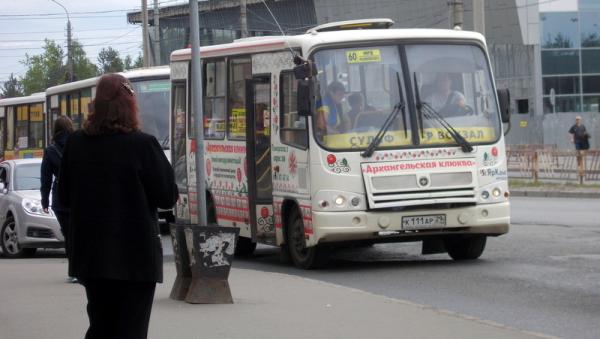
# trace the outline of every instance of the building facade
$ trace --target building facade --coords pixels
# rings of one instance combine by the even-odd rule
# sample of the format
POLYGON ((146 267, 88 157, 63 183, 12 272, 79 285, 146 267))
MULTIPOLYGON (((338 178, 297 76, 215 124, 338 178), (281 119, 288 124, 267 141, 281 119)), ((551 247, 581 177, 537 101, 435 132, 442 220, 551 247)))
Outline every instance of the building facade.
MULTIPOLYGON (((510 88, 512 100, 513 123, 507 138, 508 144, 555 144, 562 148, 570 148, 567 131, 577 115, 582 115, 586 125, 593 135, 600 135, 600 29, 600 0, 464 0, 463 30, 480 30, 486 37, 497 88, 510 88)), ((262 0, 247 0, 247 25, 250 36, 280 35, 280 30, 271 13, 275 16, 286 34, 299 34, 316 25, 336 21, 378 17, 394 19, 396 28, 452 28, 451 9, 446 0, 370 0, 266 0, 267 8, 262 0)), ((241 37, 240 0, 209 0, 199 2, 202 45, 225 43, 241 37)), ((160 35, 152 37, 159 42, 159 51, 155 51, 164 65, 168 62, 170 53, 174 50, 187 47, 189 43, 189 13, 187 4, 160 8, 160 35)), ((140 23, 140 12, 128 13, 129 23, 140 23)), ((600 142, 592 138, 592 146, 600 147, 600 142)), ((153 17, 151 9, 149 17, 153 17)))

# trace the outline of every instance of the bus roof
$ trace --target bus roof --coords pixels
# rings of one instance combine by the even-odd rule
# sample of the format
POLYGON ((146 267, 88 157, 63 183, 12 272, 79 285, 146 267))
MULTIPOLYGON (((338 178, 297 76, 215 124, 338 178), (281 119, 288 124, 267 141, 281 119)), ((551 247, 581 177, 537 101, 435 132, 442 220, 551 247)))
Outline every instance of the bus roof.
MULTIPOLYGON (((364 30, 350 30, 321 32, 311 31, 305 34, 292 36, 275 36, 255 37, 237 40, 231 43, 201 47, 201 56, 205 58, 241 54, 246 54, 284 50, 289 48, 296 49, 302 49, 304 56, 316 46, 349 42, 369 42, 387 40, 467 40, 479 42, 485 45, 485 38, 478 32, 443 29, 366 29, 364 30)), ((191 60, 191 48, 174 51, 171 55, 171 61, 191 60)))
MULTIPOLYGON (((140 68, 118 73, 133 81, 142 78, 162 77, 163 76, 169 77, 170 74, 170 70, 169 66, 157 66, 159 67, 140 68)), ((95 77, 73 82, 51 87, 46 90, 46 95, 52 95, 88 87, 95 86, 100 76, 95 77)))
POLYGON ((17 97, 0 99, 0 106, 6 106, 23 104, 45 102, 45 93, 43 92, 38 92, 40 93, 35 93, 29 96, 17 97))

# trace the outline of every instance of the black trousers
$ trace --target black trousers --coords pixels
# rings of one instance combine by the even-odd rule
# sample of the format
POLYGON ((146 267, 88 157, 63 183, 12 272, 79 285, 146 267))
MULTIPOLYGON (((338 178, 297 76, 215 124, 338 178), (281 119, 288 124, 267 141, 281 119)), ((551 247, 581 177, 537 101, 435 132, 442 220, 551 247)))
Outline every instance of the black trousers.
POLYGON ((152 282, 136 282, 107 279, 84 279, 82 283, 86 291, 88 302, 87 309, 90 325, 84 339, 146 339, 147 335, 156 283, 152 282))

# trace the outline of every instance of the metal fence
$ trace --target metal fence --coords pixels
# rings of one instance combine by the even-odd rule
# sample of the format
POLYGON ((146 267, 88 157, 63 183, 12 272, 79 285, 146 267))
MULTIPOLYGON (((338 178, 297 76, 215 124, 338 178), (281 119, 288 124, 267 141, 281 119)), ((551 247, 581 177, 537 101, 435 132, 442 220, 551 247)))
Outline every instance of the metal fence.
POLYGON ((521 145, 516 147, 514 146, 509 147, 507 151, 507 161, 508 173, 510 178, 526 179, 536 182, 541 180, 546 181, 577 182, 581 183, 588 182, 600 183, 600 149, 589 150, 583 152, 558 150, 555 146, 547 145, 521 145))

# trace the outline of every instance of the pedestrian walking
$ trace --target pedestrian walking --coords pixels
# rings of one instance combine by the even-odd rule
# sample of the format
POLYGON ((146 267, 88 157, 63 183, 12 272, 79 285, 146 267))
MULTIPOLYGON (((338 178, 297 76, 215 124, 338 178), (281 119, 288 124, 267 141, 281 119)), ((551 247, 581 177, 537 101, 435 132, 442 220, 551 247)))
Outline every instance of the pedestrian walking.
POLYGON ((80 280, 86 291, 88 304, 87 309, 90 324, 85 339, 108 338, 125 338, 130 339, 147 338, 148 327, 156 283, 162 281, 162 249, 156 208, 171 209, 178 196, 173 171, 156 138, 140 131, 136 97, 129 81, 119 74, 106 74, 99 79, 91 111, 81 130, 73 133, 69 138, 65 147, 59 175, 58 195, 61 203, 70 208, 71 215, 69 233, 71 248, 69 256, 69 273, 80 280))
POLYGON ((589 149, 590 145, 589 144, 589 140, 590 136, 587 131, 585 125, 583 125, 581 116, 577 116, 575 120, 575 124, 568 130, 571 135, 571 141, 575 146, 576 151, 583 151, 589 149))
MULTIPOLYGON (((66 140, 73 131, 73 125, 71 120, 66 116, 59 116, 54 122, 53 127, 52 144, 44 149, 41 167, 41 202, 44 213, 50 213, 49 209, 50 205, 59 223, 61 231, 65 240, 65 250, 68 256, 69 249, 68 226, 69 213, 68 209, 59 203, 57 192, 57 180, 62 156, 66 140), (50 192, 52 197, 52 203, 50 204, 50 192)), ((73 282, 77 282, 76 278, 69 276, 66 281, 73 282)))

